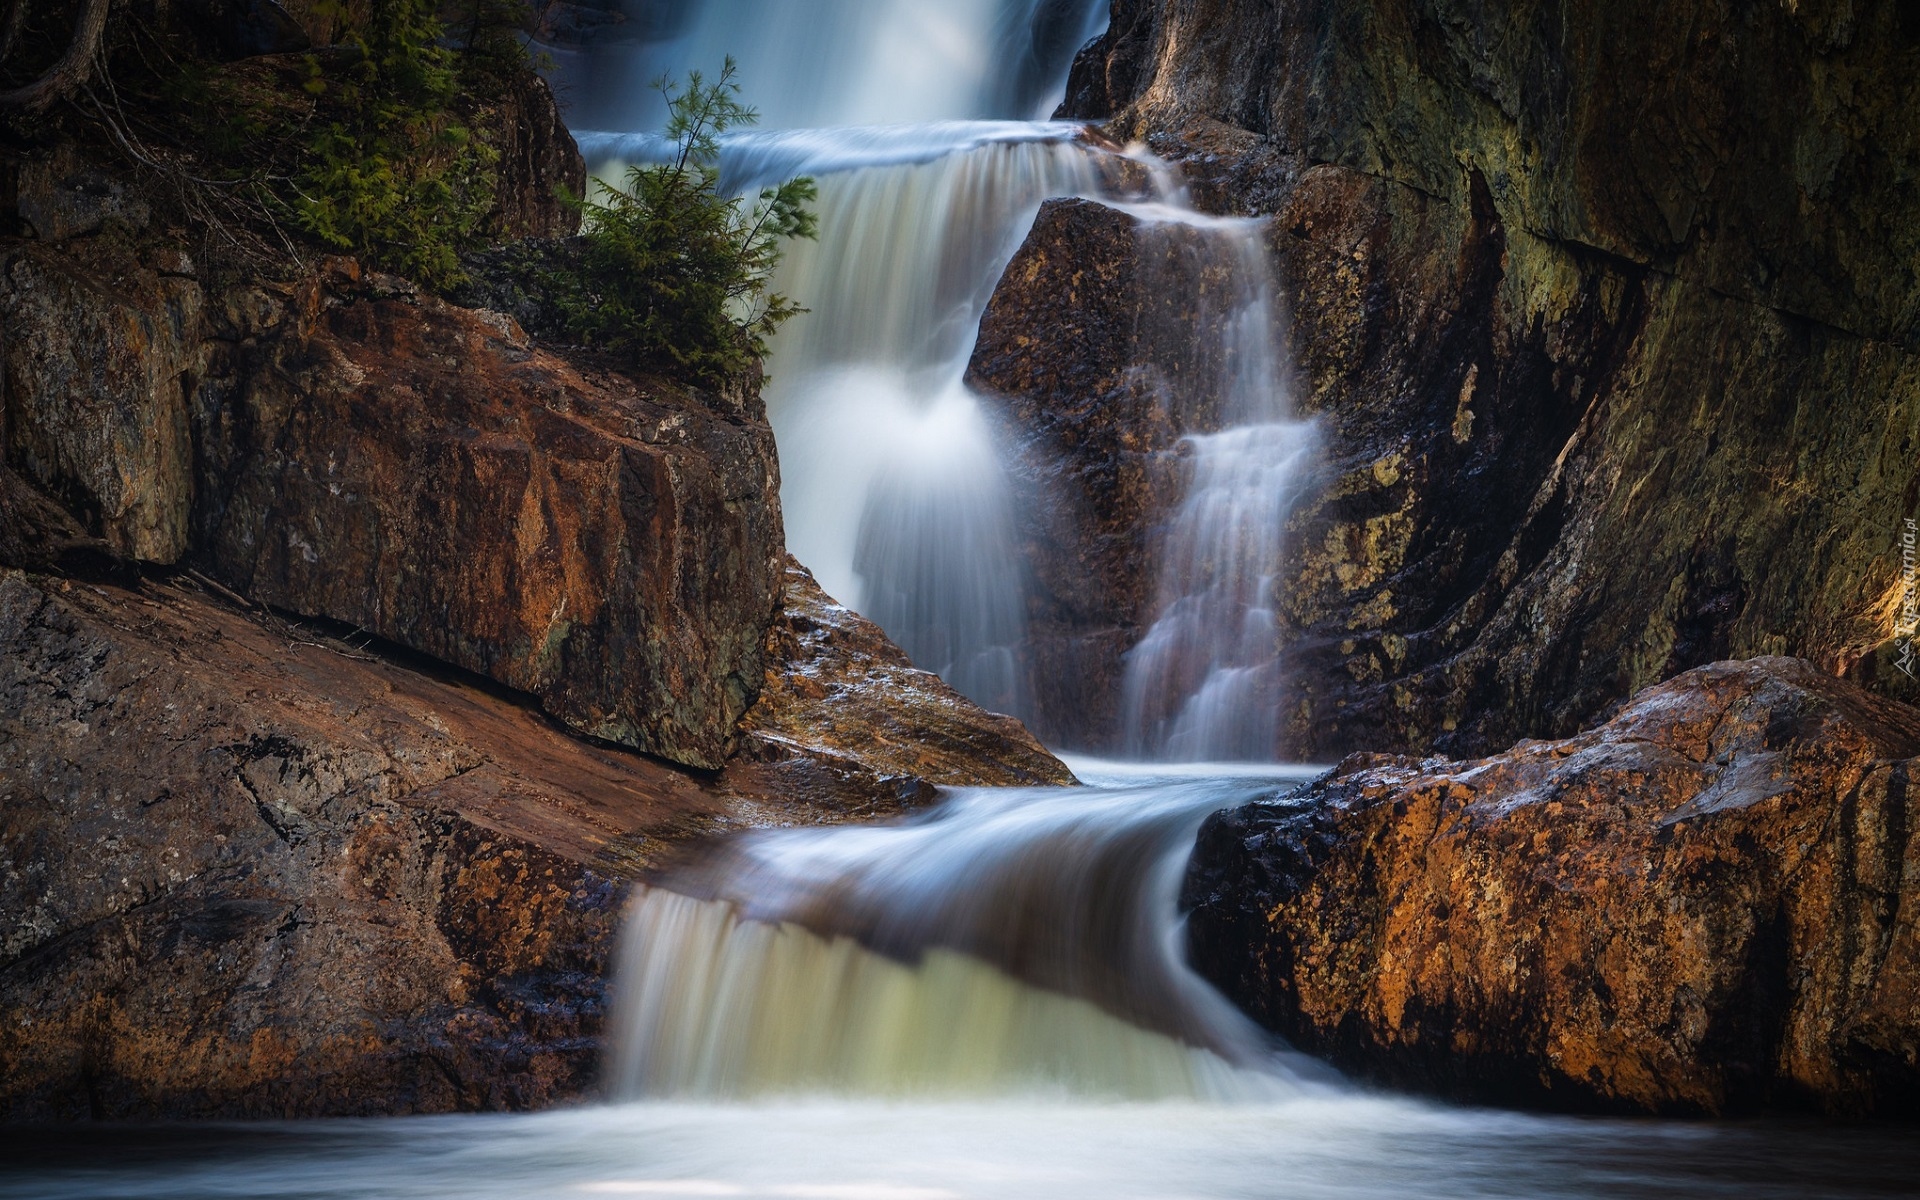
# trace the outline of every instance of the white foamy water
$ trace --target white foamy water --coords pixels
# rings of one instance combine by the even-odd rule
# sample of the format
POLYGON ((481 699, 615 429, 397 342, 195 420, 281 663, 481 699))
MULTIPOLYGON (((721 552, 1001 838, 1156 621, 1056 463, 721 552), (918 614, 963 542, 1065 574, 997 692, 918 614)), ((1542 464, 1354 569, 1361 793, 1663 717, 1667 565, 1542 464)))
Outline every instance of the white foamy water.
POLYGON ((1135 757, 1181 761, 1274 761, 1282 756, 1281 724, 1288 697, 1281 668, 1282 632, 1277 610, 1288 520, 1314 483, 1320 446, 1317 426, 1292 415, 1279 299, 1266 244, 1266 221, 1196 214, 1165 166, 1136 151, 1152 172, 1159 195, 1153 202, 1115 204, 1137 220, 1137 250, 1144 294, 1177 294, 1185 303, 1148 308, 1136 337, 1165 395, 1182 409, 1203 414, 1214 432, 1189 432, 1181 443, 1190 471, 1185 495, 1162 536, 1154 621, 1127 656, 1122 707, 1123 745, 1135 757))
POLYGON ((16 1200, 564 1200, 573 1197, 638 1196, 677 1200, 1251 1200, 1811 1200, 1912 1196, 1920 1162, 1913 1139, 1899 1131, 1784 1125, 1726 1126, 1523 1117, 1355 1095, 1229 1106, 1188 1102, 1151 1103, 787 1101, 735 1104, 646 1103, 537 1115, 125 1129, 88 1127, 0 1136, 0 1190, 16 1200))
POLYGON ((1268 779, 1158 781, 1098 787, 961 791, 929 813, 889 826, 759 833, 734 840, 699 867, 640 897, 628 922, 621 974, 615 1086, 620 1096, 744 1096, 808 1092, 926 1095, 1065 1093, 1144 1099, 1176 1097, 1246 1100, 1292 1094, 1327 1081, 1286 1054, 1186 966, 1176 897, 1194 830, 1209 811, 1268 795, 1303 773, 1273 769, 1268 779))
POLYGON ((567 69, 586 88, 592 120, 604 126, 647 129, 660 123, 657 99, 647 87, 661 72, 700 69, 712 75, 727 55, 738 59, 747 100, 758 107, 767 128, 793 128, 998 117, 1043 118, 1059 104, 1071 55, 1107 23, 1104 0, 650 0, 627 4, 629 37, 612 36, 567 69))
POLYGON ((1227 760, 1268 761, 1278 757, 1287 681, 1280 670, 1281 632, 1275 611, 1286 520, 1312 480, 1318 443, 1316 427, 1306 422, 1276 421, 1190 437, 1192 479, 1169 533, 1160 573, 1158 618, 1128 657, 1123 696, 1129 748, 1142 755, 1192 761, 1227 760))

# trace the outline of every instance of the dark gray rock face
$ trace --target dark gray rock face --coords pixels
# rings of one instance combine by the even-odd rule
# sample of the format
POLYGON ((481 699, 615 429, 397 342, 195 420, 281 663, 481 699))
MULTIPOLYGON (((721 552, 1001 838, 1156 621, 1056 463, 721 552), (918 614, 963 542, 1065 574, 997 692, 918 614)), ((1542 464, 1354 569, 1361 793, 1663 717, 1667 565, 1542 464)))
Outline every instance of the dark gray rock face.
MULTIPOLYGON (((1920 171, 1920 29, 1897 7, 1713 5, 1680 13, 1617 3, 1538 6, 1119 2, 1110 32, 1078 60, 1068 107, 1177 160, 1204 208, 1265 216, 1291 319, 1299 408, 1323 422, 1327 483, 1291 530, 1279 633, 1300 696, 1287 732, 1295 756, 1320 760, 1361 748, 1485 752, 1523 736, 1566 736, 1648 684, 1717 658, 1789 652, 1896 697, 1920 697, 1898 665, 1909 644, 1900 540, 1914 514, 1920 423, 1920 217, 1910 182, 1920 171)), ((1074 345, 1076 378, 1039 343, 1014 371, 1002 349, 1034 320, 1123 328, 1142 298, 1032 288, 1010 271, 988 317, 975 373, 1004 395, 1014 436, 1057 446, 1052 467, 1078 524, 1033 540, 1036 578, 1062 578, 1113 538, 1150 539, 1159 502, 1111 504, 1103 484, 1165 455, 1161 416, 1109 404, 1113 430, 1077 443, 1054 432, 1141 359, 1122 335, 1074 345)), ((1108 218, 1106 236, 1079 236, 1086 216, 1040 220, 1019 262, 1056 280, 1127 276, 1125 221, 1108 218)), ((1046 630, 1056 643, 1116 656, 1146 615, 1138 586, 1116 574, 1046 630)), ((1054 698, 1061 712, 1091 708, 1114 667, 1086 665, 1089 691, 1054 698)))
POLYGON ((198 283, 166 268, 177 266, 161 254, 145 262, 118 254, 62 253, 31 243, 0 248, 0 357, 5 383, 0 419, 5 464, 41 490, 58 497, 115 553, 130 559, 172 563, 186 550, 194 471, 188 400, 206 360, 204 296, 198 283))

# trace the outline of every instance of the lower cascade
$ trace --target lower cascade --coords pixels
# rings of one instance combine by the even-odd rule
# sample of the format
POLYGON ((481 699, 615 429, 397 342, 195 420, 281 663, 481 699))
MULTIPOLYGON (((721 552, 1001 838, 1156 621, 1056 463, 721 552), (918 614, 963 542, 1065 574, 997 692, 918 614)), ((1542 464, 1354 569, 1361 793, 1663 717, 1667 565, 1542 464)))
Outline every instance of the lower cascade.
POLYGON ((614 1078, 620 1096, 743 1096, 805 1092, 937 1096, 1061 1092, 1118 1098, 1275 1099, 1307 1087, 1297 1066, 1184 964, 1176 895, 1195 827, 1210 811, 1274 792, 1277 769, 1267 781, 1107 778, 1107 787, 971 790, 904 824, 874 828, 767 832, 739 838, 634 903, 623 950, 614 1078))

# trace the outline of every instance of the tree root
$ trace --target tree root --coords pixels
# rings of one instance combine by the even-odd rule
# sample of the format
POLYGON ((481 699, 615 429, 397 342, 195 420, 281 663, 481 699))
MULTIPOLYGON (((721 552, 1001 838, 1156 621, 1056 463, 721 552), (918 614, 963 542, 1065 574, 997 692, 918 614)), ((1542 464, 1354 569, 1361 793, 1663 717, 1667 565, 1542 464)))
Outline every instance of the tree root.
MULTIPOLYGON (((82 86, 90 77, 101 45, 112 0, 85 0, 71 41, 63 57, 40 78, 22 87, 0 94, 0 110, 20 110, 33 113, 42 111, 82 86)), ((29 0, 18 0, 8 18, 6 34, 15 33, 14 27, 21 22, 29 0)))

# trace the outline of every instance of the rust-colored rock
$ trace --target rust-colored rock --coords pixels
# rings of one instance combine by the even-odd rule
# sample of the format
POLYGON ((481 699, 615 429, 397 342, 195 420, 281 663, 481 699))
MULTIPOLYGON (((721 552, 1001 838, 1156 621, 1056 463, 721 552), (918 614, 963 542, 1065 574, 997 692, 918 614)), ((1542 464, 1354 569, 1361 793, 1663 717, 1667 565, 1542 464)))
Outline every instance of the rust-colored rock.
POLYGON ((0 574, 0 980, 0 1111, 9 1121, 152 1115, 305 1115, 534 1107, 591 1086, 609 956, 628 872, 666 840, 697 831, 725 808, 671 768, 573 740, 528 709, 468 686, 356 655, 309 632, 271 628, 173 587, 135 593, 0 574))
POLYGON ((608 977, 621 908, 631 887, 696 840, 736 829, 874 818, 929 799, 933 784, 1021 783, 1070 777, 1013 722, 970 708, 793 571, 799 603, 771 638, 802 686, 770 693, 748 718, 746 742, 762 751, 715 778, 572 737, 527 703, 473 677, 218 602, 183 582, 132 591, 0 571, 0 1066, 0 1120, 203 1115, 307 1116, 539 1107, 592 1092, 606 1014, 608 977))
POLYGON ((1920 711, 1876 697, 1799 659, 1765 658, 1702 667, 1642 693, 1603 727, 1562 742, 1524 742, 1507 753, 1470 763, 1360 755, 1293 795, 1214 816, 1201 833, 1186 885, 1193 962, 1253 1015, 1304 1049, 1374 1078, 1486 1101, 1668 1113, 1726 1113, 1811 1105, 1834 1113, 1912 1115, 1920 1097, 1920 806, 1909 785, 1920 751, 1920 711))
POLYGON ((1073 775, 1015 719, 981 710, 932 673, 918 669, 873 623, 833 601, 802 566, 789 557, 785 575, 785 605, 768 638, 766 679, 758 701, 741 723, 741 751, 721 778, 721 786, 800 799, 823 795, 842 807, 850 794, 869 794, 874 813, 929 799, 932 786, 1033 786, 1074 784, 1073 775))
POLYGON ((774 442, 750 382, 725 395, 627 375, 537 348, 510 319, 402 293, 378 297, 339 277, 235 320, 268 326, 222 373, 232 390, 203 401, 205 493, 198 507, 197 563, 235 592, 294 612, 339 620, 539 696, 549 711, 581 732, 705 769, 723 766, 735 725, 761 686, 765 635, 778 604, 782 548, 774 442))
POLYGON ((177 255, 157 255, 159 269, 121 253, 62 253, 26 242, 0 248, 0 359, 4 368, 4 400, 0 405, 5 461, 41 489, 54 495, 118 556, 164 563, 175 562, 186 549, 194 470, 188 399, 206 359, 203 291, 181 272, 177 255))

